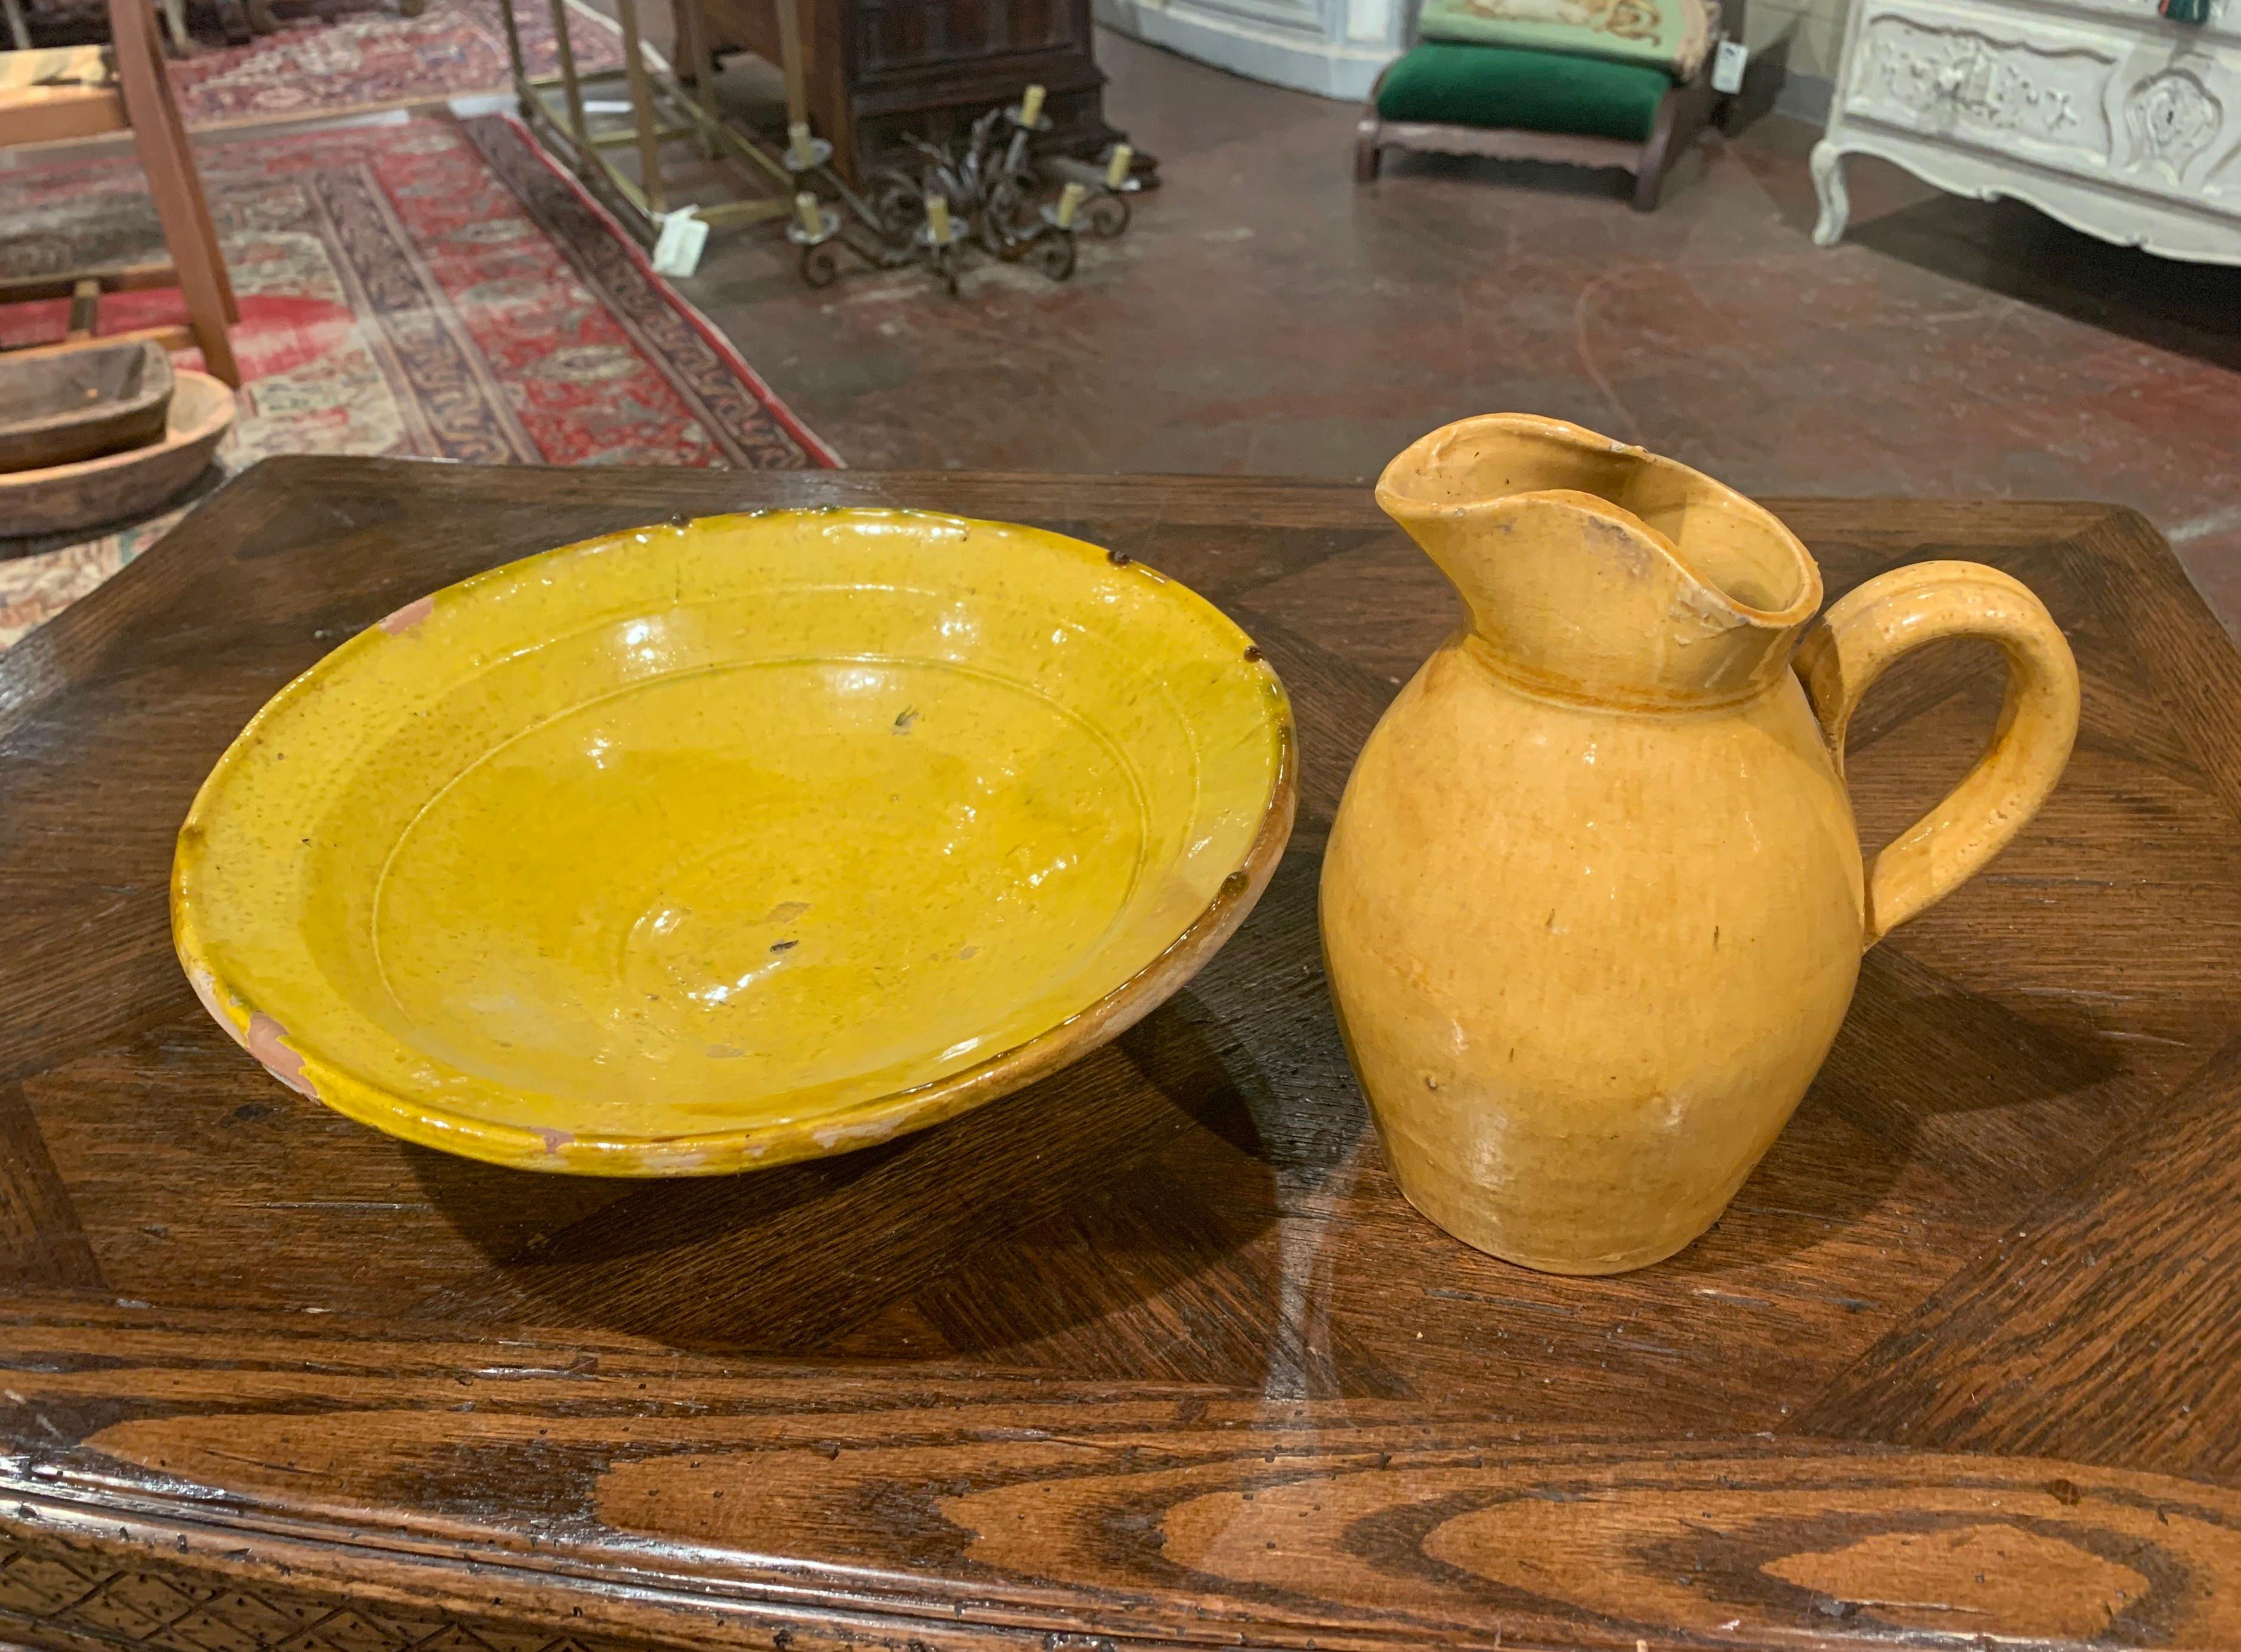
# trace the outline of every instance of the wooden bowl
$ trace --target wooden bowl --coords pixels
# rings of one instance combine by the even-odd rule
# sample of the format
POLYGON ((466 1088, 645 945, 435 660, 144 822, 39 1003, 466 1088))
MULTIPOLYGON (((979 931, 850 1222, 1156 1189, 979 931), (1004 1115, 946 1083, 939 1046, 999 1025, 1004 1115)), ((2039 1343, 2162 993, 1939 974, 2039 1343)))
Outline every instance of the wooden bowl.
POLYGON ((157 442, 166 432, 175 376, 168 352, 151 340, 133 340, 45 349, 27 356, 0 354, 0 473, 50 468, 157 442))
POLYGON ((171 898, 177 950, 210 1012, 284 1082, 350 1116, 424 1145, 524 1168, 637 1176, 720 1174, 849 1150, 921 1127, 993 1099, 1111 1039, 1187 981, 1245 916, 1280 856, 1293 817, 1292 724, 1282 687, 1243 632, 1201 598, 1143 566, 1048 532, 910 511, 833 510, 725 517, 625 532, 533 557, 419 599, 338 648, 260 711, 208 777, 179 835, 171 898))
POLYGON ((27 535, 77 531, 151 511, 186 487, 208 464, 236 415, 234 393, 218 380, 201 372, 177 371, 164 438, 151 445, 43 469, 0 473, 0 535, 27 535))

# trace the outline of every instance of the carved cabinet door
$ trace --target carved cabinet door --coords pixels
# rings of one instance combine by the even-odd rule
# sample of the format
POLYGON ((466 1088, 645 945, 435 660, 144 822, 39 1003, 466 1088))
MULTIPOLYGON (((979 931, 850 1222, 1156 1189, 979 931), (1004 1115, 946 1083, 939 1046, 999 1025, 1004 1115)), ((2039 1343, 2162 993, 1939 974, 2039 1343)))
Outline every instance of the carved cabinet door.
POLYGON ((2117 191, 2241 206, 2241 47, 2222 36, 2164 23, 2147 9, 2137 18, 2120 18, 2106 0, 2107 23, 2050 14, 2035 6, 1977 3, 1975 0, 1867 0, 1841 90, 1843 117, 1919 137, 2024 159, 2117 191))
POLYGON ((2145 42, 2137 48, 2111 83, 2109 108, 2114 170, 2136 185, 2241 211, 2241 43, 2214 51, 2190 43, 2145 42))
POLYGON ((859 78, 874 78, 884 73, 912 70, 933 64, 960 66, 980 60, 1051 50, 1088 50, 1090 47, 1087 0, 855 0, 845 9, 853 38, 852 64, 859 78))
POLYGON ((1948 0, 1868 0, 1842 91, 1845 116, 1930 137, 1960 141, 2072 171, 2092 172, 2106 168, 2114 140, 2107 107, 2128 53, 2129 43, 2110 32, 1948 0))

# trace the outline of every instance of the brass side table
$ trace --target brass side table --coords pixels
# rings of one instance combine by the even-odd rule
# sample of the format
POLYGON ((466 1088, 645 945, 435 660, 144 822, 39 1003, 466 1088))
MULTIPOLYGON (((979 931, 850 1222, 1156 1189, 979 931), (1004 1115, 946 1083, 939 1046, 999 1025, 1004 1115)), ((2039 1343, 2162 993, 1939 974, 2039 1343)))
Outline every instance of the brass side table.
MULTIPOLYGON (((619 69, 579 72, 570 33, 568 0, 547 0, 558 56, 558 74, 532 77, 524 60, 513 0, 498 0, 513 82, 524 117, 539 140, 561 156, 579 176, 630 209, 625 216, 633 232, 650 242, 657 237, 673 196, 662 171, 661 146, 674 140, 694 139, 706 159, 733 159, 770 192, 695 207, 696 216, 712 224, 767 220, 790 213, 802 165, 793 165, 725 122, 696 90, 689 90, 672 70, 649 65, 634 5, 626 0, 616 7, 625 62, 619 69), (623 90, 631 110, 627 124, 595 126, 587 112, 597 91, 623 90), (613 164, 612 150, 635 148, 640 174, 635 180, 613 164)), ((706 30, 699 0, 679 0, 674 12, 687 37, 678 43, 686 61, 703 63, 706 30)), ((797 61, 786 65, 790 85, 800 77, 797 61)), ((799 42, 789 30, 786 43, 798 61, 799 42)))

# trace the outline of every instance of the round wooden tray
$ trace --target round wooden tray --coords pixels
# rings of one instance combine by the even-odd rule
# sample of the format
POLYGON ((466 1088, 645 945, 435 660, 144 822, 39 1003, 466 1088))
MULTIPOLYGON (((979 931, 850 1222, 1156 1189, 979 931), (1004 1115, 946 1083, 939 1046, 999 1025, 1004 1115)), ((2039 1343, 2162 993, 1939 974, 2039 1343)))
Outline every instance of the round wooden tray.
POLYGON ((10 534, 53 533, 94 526, 149 511, 186 487, 203 470, 235 418, 235 394, 224 383, 202 372, 177 371, 164 438, 151 445, 70 464, 0 475, 0 523, 10 534))
POLYGON ((166 431, 176 376, 168 352, 152 339, 128 339, 0 356, 0 472, 12 473, 59 466, 157 442, 166 431))

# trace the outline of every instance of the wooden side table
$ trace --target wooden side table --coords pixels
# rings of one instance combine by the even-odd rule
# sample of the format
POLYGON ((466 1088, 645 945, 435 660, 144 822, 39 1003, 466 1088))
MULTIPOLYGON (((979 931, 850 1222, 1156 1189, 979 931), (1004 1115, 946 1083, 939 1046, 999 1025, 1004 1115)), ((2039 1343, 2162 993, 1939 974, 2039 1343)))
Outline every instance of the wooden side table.
MULTIPOLYGON (((714 51, 748 50, 775 64, 782 57, 782 12, 799 7, 808 115, 818 134, 834 144, 834 167, 853 183, 908 134, 938 143, 962 137, 972 120, 988 108, 1016 101, 1030 83, 1047 86, 1053 150, 1084 159, 1099 159, 1126 136, 1105 120, 1089 0, 931 0, 930 3, 893 4, 893 0, 673 0, 681 41, 695 11, 705 14, 705 45, 714 51)), ((1155 161, 1140 155, 1135 171, 1140 179, 1156 181, 1155 161)))
MULTIPOLYGON (((607 201, 639 238, 653 244, 672 204, 660 151, 672 140, 694 139, 706 160, 728 160, 756 192, 741 198, 695 205, 694 216, 712 224, 761 221, 788 215, 799 182, 776 156, 714 114, 698 89, 687 89, 671 70, 655 67, 643 48, 635 4, 616 8, 624 64, 618 69, 579 72, 573 55, 567 0, 547 0, 557 54, 557 75, 532 77, 524 60, 513 0, 497 0, 512 75, 522 116, 539 141, 555 150, 607 201), (630 111, 627 124, 596 123, 587 114, 594 92, 621 91, 630 111), (635 177, 617 168, 606 151, 621 146, 635 150, 639 164, 635 177)), ((679 37, 688 55, 699 51, 699 0, 677 0, 679 37)))
MULTIPOLYGON (((72 1652, 598 1652, 630 1648, 1082 1649, 1141 1646, 1742 1648, 2241 1645, 2241 670, 2233 647, 2141 519, 2103 505, 1774 500, 1841 590, 1897 561, 1970 556, 2027 579, 2070 632, 2085 683, 2084 731, 2068 777, 2033 827, 1983 877, 1869 955, 1852 1014, 1816 1091, 1717 1228, 1670 1263, 1615 1280, 1555 1280, 1473 1254, 1410 1213, 1386 1174, 1328 1011, 1314 926, 1319 853, 1353 750, 1454 612, 1445 585, 1355 486, 1212 479, 511 470, 303 458, 258 465, 97 593, 0 659, 0 1639, 72 1652), (645 1184, 525 1176, 408 1147, 320 1109, 271 1081, 200 1011, 170 953, 164 895, 173 832, 198 780, 246 717, 296 672, 415 595, 507 558, 677 512, 833 503, 902 503, 1040 523, 1093 538, 1194 584, 1251 630, 1294 695, 1304 756, 1300 827, 1266 900, 1192 988, 1114 1046, 1041 1084, 927 1134, 846 1158, 730 1180, 645 1184)), ((1911 817, 1996 714, 1997 665, 1960 647, 1910 658, 1853 726, 1850 769, 1869 834, 1911 817)))

